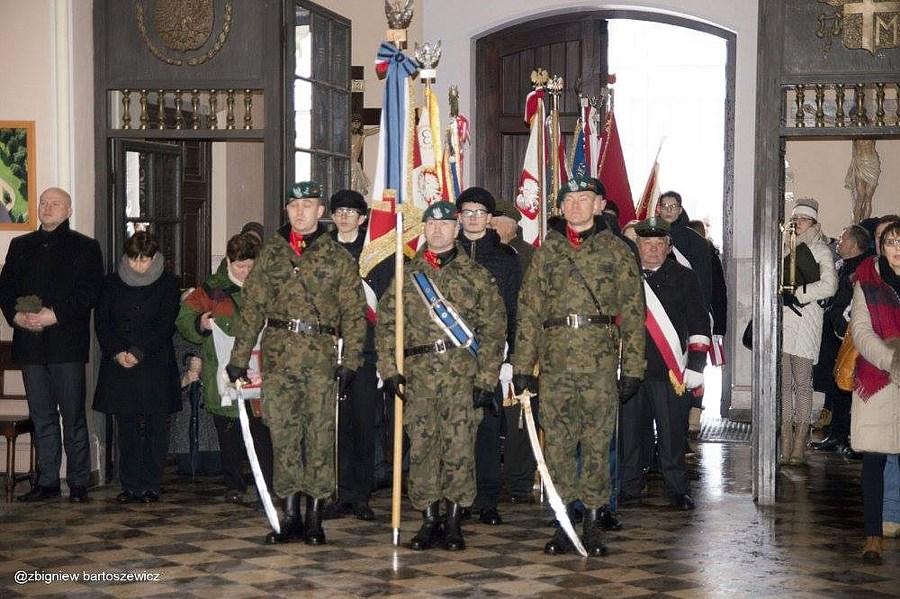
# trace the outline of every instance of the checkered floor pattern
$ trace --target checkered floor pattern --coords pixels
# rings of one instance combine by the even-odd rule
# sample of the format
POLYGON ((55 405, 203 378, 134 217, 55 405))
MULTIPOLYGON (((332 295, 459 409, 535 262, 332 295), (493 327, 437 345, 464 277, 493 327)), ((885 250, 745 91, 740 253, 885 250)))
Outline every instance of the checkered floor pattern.
MULTIPOLYGON (((542 546, 552 533, 546 506, 500 504, 505 523, 495 527, 469 522, 465 527, 468 550, 456 553, 437 550, 419 553, 390 545, 389 493, 379 492, 373 502, 378 519, 374 524, 347 518, 326 522, 328 545, 317 547, 294 544, 267 546, 262 543, 267 527, 261 511, 225 503, 217 480, 191 481, 183 477, 167 476, 162 500, 155 504, 116 505, 114 486, 93 490, 88 504, 70 504, 63 498, 36 505, 0 504, 0 597, 246 597, 629 597, 900 597, 900 541, 887 539, 884 566, 864 566, 858 556, 862 541, 862 510, 858 482, 860 465, 829 454, 814 455, 809 469, 792 469, 779 475, 779 504, 772 508, 757 506, 750 498, 750 446, 700 443, 690 465, 697 510, 686 514, 664 506, 660 481, 651 479, 647 498, 638 506, 619 511, 625 528, 608 536, 608 557, 544 556, 542 546), (158 580, 112 581, 114 576, 154 577, 158 580), (17 572, 39 580, 17 584, 17 572)), ((401 537, 407 541, 417 527, 418 515, 406 509, 401 537)))

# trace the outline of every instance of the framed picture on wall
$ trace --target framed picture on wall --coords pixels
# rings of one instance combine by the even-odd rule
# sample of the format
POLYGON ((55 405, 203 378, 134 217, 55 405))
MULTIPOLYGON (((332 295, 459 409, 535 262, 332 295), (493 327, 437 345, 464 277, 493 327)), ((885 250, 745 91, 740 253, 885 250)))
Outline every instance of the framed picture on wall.
POLYGON ((0 121, 0 230, 34 230, 37 225, 37 206, 38 198, 35 180, 35 121, 0 121))

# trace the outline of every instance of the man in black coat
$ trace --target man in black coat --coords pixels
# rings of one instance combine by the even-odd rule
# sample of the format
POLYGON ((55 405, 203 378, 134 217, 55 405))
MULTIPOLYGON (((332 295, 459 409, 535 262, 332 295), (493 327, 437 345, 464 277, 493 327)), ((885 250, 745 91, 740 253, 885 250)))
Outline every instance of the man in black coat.
MULTIPOLYGON (((470 258, 487 269, 496 281, 505 305, 507 322, 507 363, 501 367, 501 373, 506 372, 511 381, 512 374, 508 356, 512 354, 516 327, 516 312, 518 296, 522 281, 522 271, 516 252, 507 245, 502 244, 496 231, 488 227, 496 207, 495 199, 488 190, 478 187, 471 187, 461 192, 456 201, 461 227, 458 242, 470 258)), ((500 442, 502 422, 501 411, 502 398, 498 387, 489 405, 479 406, 485 408, 482 420, 478 428, 476 440, 476 472, 477 494, 471 509, 480 511, 480 522, 494 526, 503 522, 497 509, 500 492, 500 442)))
POLYGON ((682 206, 682 197, 677 191, 667 191, 660 196, 657 206, 657 216, 668 223, 670 227, 670 237, 673 248, 673 252, 680 263, 691 268, 697 274, 704 305, 708 307, 711 301, 712 292, 711 259, 709 244, 707 240, 688 226, 689 218, 682 206), (689 264, 684 264, 685 259, 689 264))
POLYGON ((689 510, 695 507, 690 496, 684 460, 684 440, 687 433, 691 396, 702 392, 703 374, 710 341, 710 327, 707 307, 702 300, 696 274, 668 256, 670 248, 668 223, 658 218, 650 218, 636 226, 647 307, 646 371, 638 393, 622 406, 623 468, 623 493, 625 498, 639 497, 644 485, 644 476, 640 461, 640 451, 643 434, 650 419, 656 419, 658 437, 660 468, 667 497, 672 505, 680 509, 689 510))
POLYGON ((823 441, 809 444, 813 449, 845 452, 849 451, 851 393, 838 388, 834 380, 833 371, 836 357, 843 337, 847 331, 849 320, 848 308, 852 299, 853 289, 852 276, 861 262, 871 254, 867 251, 871 237, 865 229, 859 225, 851 225, 842 231, 837 247, 841 260, 837 263, 838 277, 838 289, 834 296, 826 300, 823 321, 820 350, 818 362, 814 368, 814 385, 816 390, 826 394, 826 401, 831 404, 832 416, 830 433, 823 441))
MULTIPOLYGON (((326 506, 325 517, 330 518, 351 514, 361 520, 374 520, 374 514, 368 503, 374 484, 375 425, 379 410, 383 408, 383 394, 377 387, 376 353, 374 339, 374 311, 367 310, 367 325, 362 364, 352 382, 348 396, 341 403, 338 437, 339 457, 338 495, 333 503, 326 506)), ((366 233, 367 205, 362 195, 353 190, 341 190, 332 195, 329 207, 336 227, 330 234, 358 263, 363 249, 366 233)), ((376 299, 381 297, 393 276, 394 257, 392 255, 373 268, 364 280, 367 296, 371 293, 376 299)))
POLYGON ((64 441, 67 459, 67 481, 72 502, 86 501, 90 472, 90 452, 85 410, 85 370, 90 344, 90 313, 99 296, 104 274, 100 247, 96 241, 70 229, 69 220, 72 213, 72 202, 68 193, 58 188, 49 188, 40 195, 38 214, 41 226, 38 230, 12 240, 0 277, 0 306, 9 325, 13 327, 12 360, 22 368, 30 416, 34 423, 39 472, 37 483, 31 491, 17 498, 21 501, 35 501, 60 496, 61 442, 59 420, 62 415, 64 441))

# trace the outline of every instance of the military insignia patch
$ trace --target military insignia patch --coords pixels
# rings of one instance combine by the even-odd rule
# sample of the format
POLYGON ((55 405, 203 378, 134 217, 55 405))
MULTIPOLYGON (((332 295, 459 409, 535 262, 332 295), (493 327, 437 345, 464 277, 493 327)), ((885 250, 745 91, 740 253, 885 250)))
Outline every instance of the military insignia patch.
POLYGON ((841 32, 843 45, 849 49, 863 49, 873 54, 878 50, 900 47, 900 1, 892 0, 818 0, 819 2, 828 4, 839 9, 835 28, 841 32))

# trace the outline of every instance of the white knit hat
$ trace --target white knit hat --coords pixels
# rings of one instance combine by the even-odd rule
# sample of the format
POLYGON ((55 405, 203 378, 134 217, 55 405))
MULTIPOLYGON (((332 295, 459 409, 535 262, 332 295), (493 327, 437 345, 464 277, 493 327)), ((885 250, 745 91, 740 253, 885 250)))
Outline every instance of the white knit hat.
POLYGON ((815 199, 809 198, 800 198, 795 201, 791 215, 793 217, 803 216, 818 221, 818 203, 815 199))

